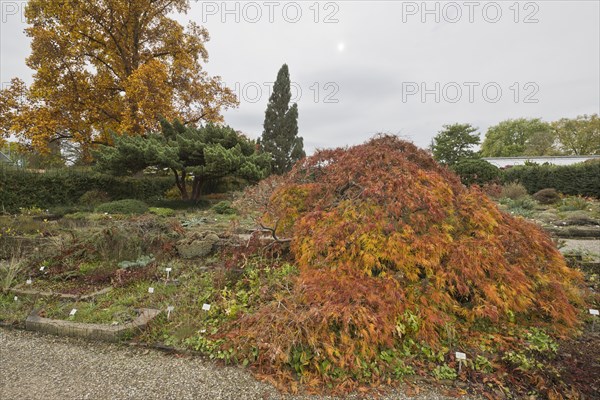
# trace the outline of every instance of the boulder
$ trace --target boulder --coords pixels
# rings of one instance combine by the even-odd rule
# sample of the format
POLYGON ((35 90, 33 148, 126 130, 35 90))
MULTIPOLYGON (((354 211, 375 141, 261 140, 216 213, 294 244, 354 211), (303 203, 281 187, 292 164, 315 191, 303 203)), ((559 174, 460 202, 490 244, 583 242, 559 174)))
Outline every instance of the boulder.
POLYGON ((208 255, 213 251, 215 244, 219 242, 220 238, 217 234, 211 231, 208 231, 200 233, 195 233, 193 236, 183 239, 177 243, 176 247, 180 256, 185 259, 201 258, 208 255))

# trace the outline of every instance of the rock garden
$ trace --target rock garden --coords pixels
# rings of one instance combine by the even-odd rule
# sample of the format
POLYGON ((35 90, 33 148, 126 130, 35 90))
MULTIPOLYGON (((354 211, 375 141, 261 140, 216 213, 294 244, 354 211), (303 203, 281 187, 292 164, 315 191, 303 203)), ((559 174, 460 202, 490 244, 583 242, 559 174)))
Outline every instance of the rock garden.
MULTIPOLYGON (((438 385, 449 394, 475 394, 493 398, 535 397, 562 398, 592 398, 599 389, 598 330, 590 310, 598 309, 598 276, 600 203, 595 199, 562 195, 551 190, 531 196, 518 185, 466 189, 457 177, 411 144, 384 135, 352 148, 320 151, 297 165, 287 176, 270 178, 241 192, 207 196, 193 207, 151 207, 137 200, 106 202, 61 215, 33 207, 0 216, 1 275, 0 316, 3 325, 104 340, 122 340, 199 355, 225 363, 245 366, 282 390, 342 394, 357 390, 370 393, 390 385, 406 385, 407 390, 424 385, 438 385), (40 321, 59 321, 76 324, 62 331, 40 328, 40 321), (143 325, 133 324, 146 310, 155 310, 143 325), (119 334, 108 338, 92 328, 100 326, 119 334), (576 246, 582 237, 587 245, 576 246)), ((90 193, 86 197, 103 197, 102 193, 90 193)))

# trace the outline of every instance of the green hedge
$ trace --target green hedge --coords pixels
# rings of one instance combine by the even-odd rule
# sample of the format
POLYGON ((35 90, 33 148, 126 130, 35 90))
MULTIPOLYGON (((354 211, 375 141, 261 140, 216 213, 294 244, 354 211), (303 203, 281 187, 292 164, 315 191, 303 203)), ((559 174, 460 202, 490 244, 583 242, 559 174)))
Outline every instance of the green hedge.
POLYGON ((116 177, 86 170, 68 169, 55 170, 42 173, 31 172, 12 168, 0 168, 0 211, 15 212, 21 207, 35 207, 46 208, 77 204, 80 197, 89 190, 100 190, 106 192, 112 200, 129 199, 151 200, 161 198, 165 191, 174 185, 173 177, 145 177, 141 178, 121 177, 116 177))
POLYGON ((573 195, 591 196, 600 198, 600 162, 585 162, 566 166, 544 165, 535 165, 517 166, 503 170, 502 179, 505 182, 519 182, 525 186, 531 195, 542 189, 549 188, 553 188, 564 194, 573 195))

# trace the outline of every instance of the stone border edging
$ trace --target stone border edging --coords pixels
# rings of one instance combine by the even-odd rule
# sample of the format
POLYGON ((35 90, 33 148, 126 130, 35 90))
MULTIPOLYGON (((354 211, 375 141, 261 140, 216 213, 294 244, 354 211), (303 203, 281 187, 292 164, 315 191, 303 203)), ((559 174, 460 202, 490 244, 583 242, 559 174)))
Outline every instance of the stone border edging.
POLYGON ((569 225, 564 226, 550 227, 543 227, 543 229, 551 234, 556 236, 562 239, 600 239, 600 228, 597 226, 587 226, 569 225))
POLYGON ((57 296, 63 299, 77 300, 78 301, 87 300, 105 294, 109 292, 114 288, 110 287, 107 287, 98 291, 84 295, 66 294, 58 292, 46 291, 41 291, 30 289, 21 289, 19 284, 19 286, 10 289, 11 292, 18 295, 39 295, 44 297, 48 297, 57 296))
POLYGON ((34 310, 27 318, 25 322, 25 330, 41 332, 62 336, 78 337, 93 340, 99 340, 113 342, 117 342, 128 333, 144 329, 150 321, 160 314, 162 310, 143 308, 138 310, 139 315, 134 321, 124 324, 115 326, 104 324, 91 324, 45 318, 38 315, 39 310, 34 310))

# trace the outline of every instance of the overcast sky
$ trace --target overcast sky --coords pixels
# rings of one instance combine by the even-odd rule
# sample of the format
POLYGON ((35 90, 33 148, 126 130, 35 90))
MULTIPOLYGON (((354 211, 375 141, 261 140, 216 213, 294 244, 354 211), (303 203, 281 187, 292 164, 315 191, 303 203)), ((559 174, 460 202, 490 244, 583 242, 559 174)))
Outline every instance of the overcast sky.
MULTIPOLYGON (((206 68, 211 75, 219 75, 240 97, 240 107, 225 113, 226 123, 254 138, 260 135, 270 88, 282 63, 288 64, 299 109, 299 131, 309 152, 319 148, 361 143, 378 132, 396 133, 425 148, 444 124, 468 122, 479 128, 483 136, 488 127, 508 118, 537 117, 548 120, 600 112, 600 0, 585 1, 471 1, 444 2, 374 1, 321 1, 193 2, 189 14, 177 17, 183 22, 193 20, 206 27, 212 36, 207 46, 210 58, 206 68)), ((0 81, 4 84, 15 76, 31 82, 31 73, 23 62, 29 53, 29 42, 23 31, 25 24, 21 12, 26 2, 1 0, 0 51, 0 81)))

